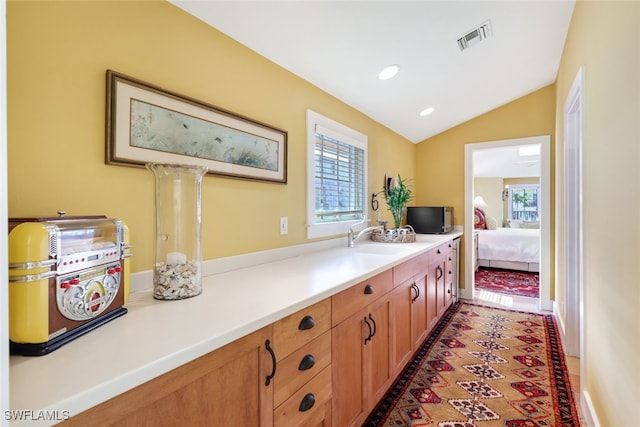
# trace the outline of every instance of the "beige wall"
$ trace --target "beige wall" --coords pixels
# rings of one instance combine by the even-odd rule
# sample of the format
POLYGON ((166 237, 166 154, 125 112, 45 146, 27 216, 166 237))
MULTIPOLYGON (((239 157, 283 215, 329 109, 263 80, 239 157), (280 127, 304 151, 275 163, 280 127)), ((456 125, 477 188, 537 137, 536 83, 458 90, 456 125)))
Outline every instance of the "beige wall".
POLYGON ((503 206, 504 204, 501 197, 503 186, 503 178, 494 178, 476 177, 474 180, 474 198, 481 195, 487 206, 484 210, 486 215, 488 215, 496 219, 498 227, 501 227, 503 219, 503 206))
POLYGON ((106 69, 110 69, 288 131, 288 185, 205 176, 203 184, 203 258, 208 259, 298 244, 307 243, 305 222, 306 170, 305 112, 308 107, 369 136, 369 193, 380 191, 386 170, 409 178, 414 176, 414 144, 194 18, 167 2, 20 2, 8 1, 7 7, 8 113, 8 212, 10 217, 47 216, 64 209, 69 215, 103 214, 124 220, 130 226, 133 246, 132 270, 151 270, 153 259, 153 177, 146 169, 104 165, 106 69), (289 235, 279 235, 279 219, 282 215, 289 217, 289 235))
MULTIPOLYGON (((416 205, 450 205, 454 207, 455 224, 464 225, 464 148, 466 144, 545 135, 551 135, 551 146, 553 152, 555 127, 555 85, 550 85, 424 141, 416 146, 416 184, 417 190, 416 205)), ((462 238, 462 250, 464 254, 465 237, 462 238)), ((464 265, 459 277, 464 278, 464 265)), ((552 172, 551 185, 553 187, 554 177, 552 172)), ((555 209, 552 203, 551 212, 555 209)), ((554 161, 552 156, 552 171, 554 161)), ((553 297, 553 282, 551 288, 553 297)), ((460 287, 465 287, 463 282, 460 287)))
POLYGON ((558 124, 556 152, 557 200, 557 240, 558 290, 564 288, 563 225, 563 114, 564 104, 579 68, 584 68, 584 103, 585 125, 583 143, 584 274, 585 369, 582 381, 601 426, 633 426, 640 420, 640 366, 637 361, 640 350, 640 207, 640 129, 640 2, 580 1, 576 4, 557 79, 556 119, 558 124))

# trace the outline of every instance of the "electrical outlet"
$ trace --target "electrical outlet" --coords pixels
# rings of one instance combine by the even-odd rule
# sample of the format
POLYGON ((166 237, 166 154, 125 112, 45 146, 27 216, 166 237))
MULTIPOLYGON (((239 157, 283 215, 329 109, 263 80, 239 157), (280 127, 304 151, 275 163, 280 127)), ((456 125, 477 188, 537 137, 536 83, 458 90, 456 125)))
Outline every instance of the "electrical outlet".
POLYGON ((288 218, 286 217, 280 217, 280 234, 283 235, 287 235, 288 233, 288 218))

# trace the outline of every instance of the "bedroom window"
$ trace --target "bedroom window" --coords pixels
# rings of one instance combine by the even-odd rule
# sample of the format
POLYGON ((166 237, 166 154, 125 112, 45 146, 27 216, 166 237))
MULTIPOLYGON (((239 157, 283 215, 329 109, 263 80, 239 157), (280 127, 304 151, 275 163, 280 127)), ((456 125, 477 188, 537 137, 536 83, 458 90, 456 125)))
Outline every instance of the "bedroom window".
POLYGON ((539 196, 540 186, 537 184, 522 184, 520 185, 510 185, 509 188, 508 204, 509 210, 509 219, 513 220, 532 221, 539 221, 539 196))
POLYGON ((350 225, 361 221, 366 216, 365 191, 367 184, 367 136, 312 111, 307 110, 307 238, 314 238, 346 233, 350 225))

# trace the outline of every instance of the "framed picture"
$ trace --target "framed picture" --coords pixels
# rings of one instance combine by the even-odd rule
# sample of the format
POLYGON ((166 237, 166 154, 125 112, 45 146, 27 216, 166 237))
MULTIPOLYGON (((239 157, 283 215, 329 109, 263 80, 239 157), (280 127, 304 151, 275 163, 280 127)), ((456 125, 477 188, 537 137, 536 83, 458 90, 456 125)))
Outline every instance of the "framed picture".
POLYGON ((112 71, 107 70, 107 126, 106 163, 133 166, 143 166, 147 163, 168 163, 206 166, 211 174, 283 183, 287 183, 287 132, 215 107, 194 99, 179 95, 112 71))

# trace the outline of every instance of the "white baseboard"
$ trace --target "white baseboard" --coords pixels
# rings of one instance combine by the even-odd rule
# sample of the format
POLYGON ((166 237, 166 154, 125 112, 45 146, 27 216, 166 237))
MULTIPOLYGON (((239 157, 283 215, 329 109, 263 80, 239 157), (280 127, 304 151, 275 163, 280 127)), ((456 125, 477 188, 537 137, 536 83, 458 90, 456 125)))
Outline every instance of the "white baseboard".
POLYGON ((565 328, 564 319, 560 315, 556 301, 553 301, 553 314, 558 325, 560 334, 561 336, 561 341, 564 341, 565 328))
POLYGON ((585 421, 588 427, 601 427, 601 423, 599 421, 593 405, 592 401, 588 392, 583 390, 581 398, 581 405, 585 421))

